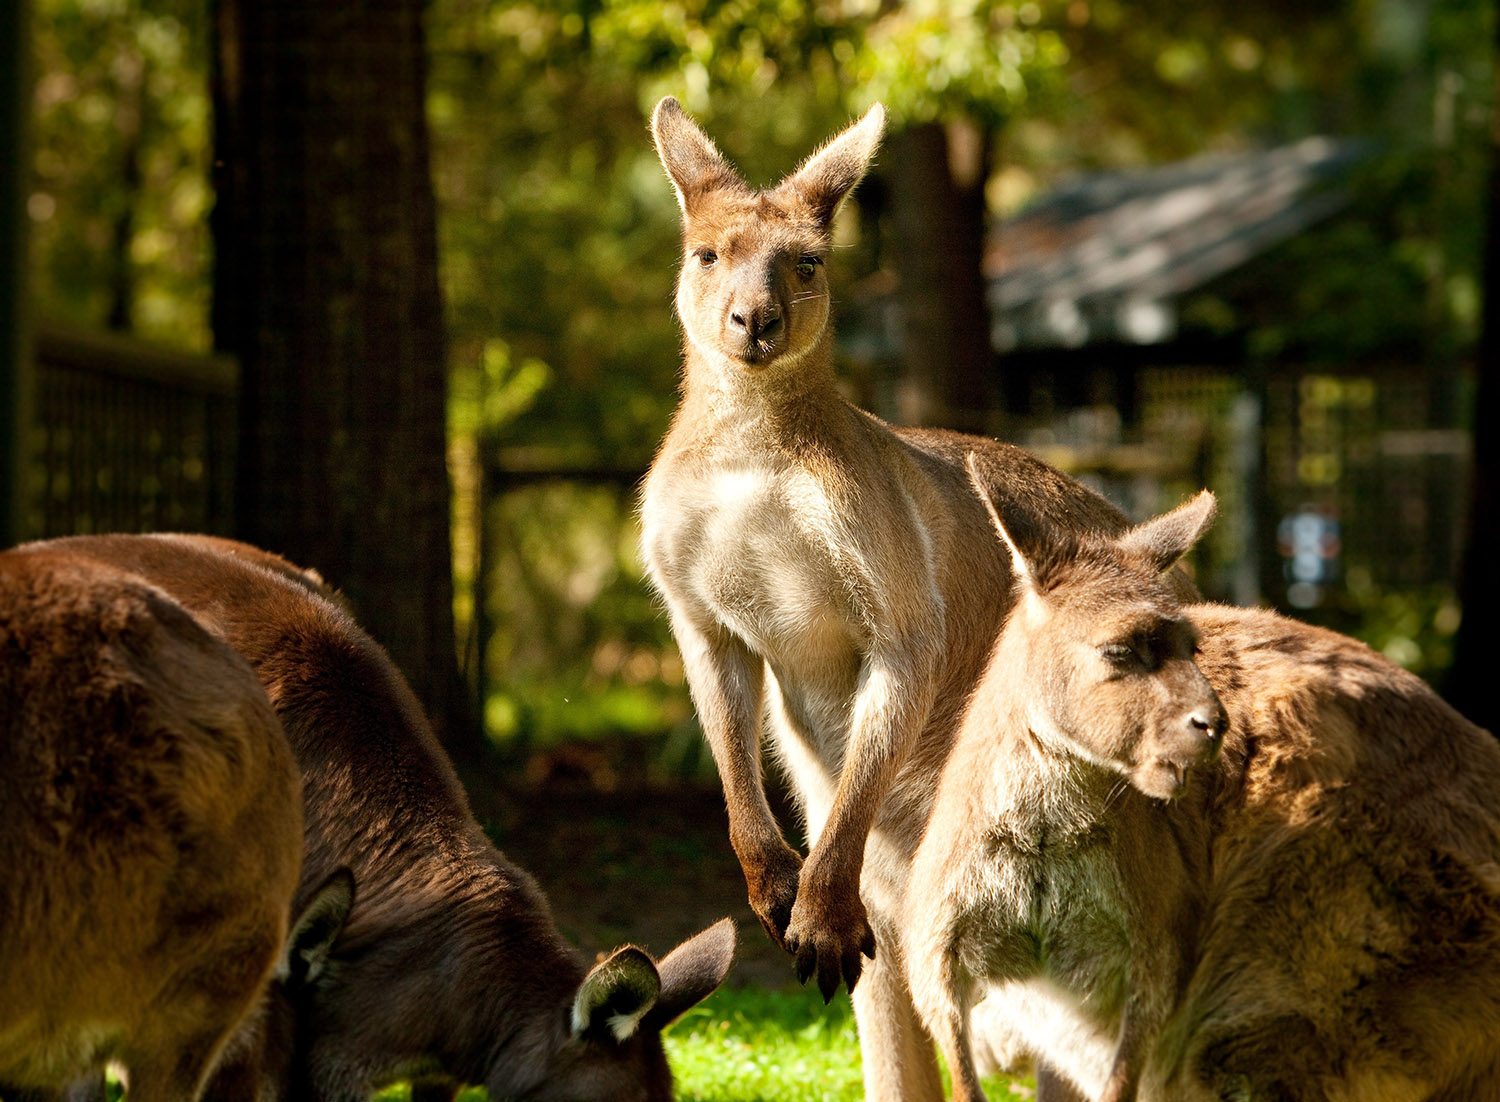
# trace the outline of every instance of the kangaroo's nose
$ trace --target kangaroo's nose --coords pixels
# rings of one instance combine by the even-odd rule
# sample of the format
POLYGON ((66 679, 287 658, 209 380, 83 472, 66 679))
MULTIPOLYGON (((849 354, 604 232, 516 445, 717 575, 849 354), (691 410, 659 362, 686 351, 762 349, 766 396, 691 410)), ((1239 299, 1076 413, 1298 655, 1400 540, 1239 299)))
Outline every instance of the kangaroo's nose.
POLYGON ((1187 718, 1187 725, 1215 751, 1224 736, 1227 721, 1221 707, 1205 707, 1193 711, 1187 718))
POLYGON ((755 340, 774 335, 782 325, 781 311, 773 306, 763 308, 757 308, 746 311, 732 311, 730 317, 731 325, 744 331, 750 339, 755 340))

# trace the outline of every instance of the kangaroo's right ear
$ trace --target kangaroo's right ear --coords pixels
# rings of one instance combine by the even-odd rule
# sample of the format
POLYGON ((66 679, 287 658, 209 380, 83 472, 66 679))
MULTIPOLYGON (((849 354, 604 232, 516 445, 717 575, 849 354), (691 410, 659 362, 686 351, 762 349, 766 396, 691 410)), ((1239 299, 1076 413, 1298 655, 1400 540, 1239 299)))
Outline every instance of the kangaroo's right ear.
POLYGON ((685 113, 676 99, 668 95, 657 104, 652 117, 652 134, 659 157, 674 187, 682 211, 687 214, 698 199, 708 192, 725 189, 749 190, 747 186, 709 138, 685 113))
POLYGON ((797 170, 776 187, 778 191, 790 191, 806 205, 825 227, 831 224, 840 205, 866 172, 884 135, 886 116, 883 105, 876 103, 867 112, 807 158, 797 170))
POLYGON ((1160 573, 1172 567, 1193 547, 1210 525, 1216 513, 1216 499, 1210 491, 1202 490, 1192 499, 1169 512, 1132 528, 1119 538, 1118 544, 1126 553, 1142 558, 1160 573))
POLYGON ((1029 589, 1036 589, 1035 569, 1017 542, 1012 536, 1001 517, 988 490, 984 484, 979 472, 975 453, 969 452, 966 458, 966 466, 972 487, 984 506, 994 527, 1011 554, 1013 570, 1021 582, 1029 589))
POLYGON ((342 930, 353 905, 354 895, 354 878, 348 867, 340 867, 327 878, 293 917, 276 970, 276 979, 302 987, 316 980, 326 964, 333 944, 342 930))
POLYGON ((737 938, 733 920, 725 918, 681 944, 657 964, 661 985, 661 995, 646 1020, 657 1029, 662 1028, 712 993, 723 981, 733 961, 737 938))

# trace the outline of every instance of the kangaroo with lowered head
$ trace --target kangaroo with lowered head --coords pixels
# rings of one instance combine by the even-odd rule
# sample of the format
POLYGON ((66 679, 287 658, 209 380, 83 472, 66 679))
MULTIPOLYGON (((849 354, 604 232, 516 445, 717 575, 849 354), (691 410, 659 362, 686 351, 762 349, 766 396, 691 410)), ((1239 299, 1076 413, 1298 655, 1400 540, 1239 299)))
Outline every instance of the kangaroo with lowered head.
POLYGON ((907 875, 957 719, 1012 600, 1010 564, 968 482, 963 458, 973 451, 992 494, 1021 502, 1063 529, 1123 531, 1125 518, 1102 498, 1014 447, 944 431, 894 428, 843 400, 835 383, 827 262, 834 214, 864 172, 882 136, 885 114, 876 106, 768 191, 749 187, 673 98, 665 98, 653 113, 654 142, 682 209, 683 254, 675 304, 685 337, 682 400, 645 483, 642 508, 643 548, 650 577, 664 598, 694 700, 724 787, 732 845, 745 873, 752 907, 769 934, 793 955, 801 978, 815 974, 826 999, 844 982, 854 995, 869 1099, 920 1102, 942 1094, 931 1042, 915 1018, 900 963, 899 924, 907 875), (788 845, 766 799, 761 757, 762 715, 806 820, 812 847, 805 861, 788 845))
POLYGON ((908 951, 917 1005, 953 1068, 956 1100, 983 1099, 968 1047, 968 1006, 990 991, 988 1025, 1008 1023, 1017 1052, 1032 1051, 1094 1099, 1199 1102, 1274 1100, 1464 1102, 1500 1099, 1500 745, 1449 707, 1421 681, 1354 640, 1263 611, 1181 603, 1160 577, 1198 538, 1214 511, 1207 493, 1115 539, 1061 533, 997 502, 994 521, 1016 564, 1018 598, 958 735, 914 869, 908 901, 908 951))
POLYGON ((356 898, 339 935, 280 1009, 295 1016, 276 1030, 295 1047, 280 1081, 263 1084, 261 1099, 314 1098, 330 1102, 360 1102, 391 1079, 422 1078, 425 1099, 452 1094, 458 1083, 482 1084, 496 1102, 667 1102, 673 1095, 660 1030, 716 988, 729 968, 734 948, 733 924, 725 919, 657 961, 640 948, 625 947, 590 968, 557 931, 547 901, 533 880, 493 846, 473 817, 456 775, 404 680, 390 660, 316 577, 271 554, 233 541, 192 536, 95 536, 55 540, 52 546, 150 578, 249 661, 279 715, 302 771, 306 825, 303 884, 316 884, 342 866, 353 872, 356 898))
POLYGON ((303 850, 300 784, 293 755, 259 681, 244 660, 200 627, 183 609, 139 577, 66 552, 11 550, 0 554, 0 884, 0 1096, 42 1099, 100 1075, 107 1060, 125 1065, 131 1102, 191 1102, 227 1048, 237 1066, 257 1070, 264 1043, 262 1001, 286 988, 283 948, 303 850))

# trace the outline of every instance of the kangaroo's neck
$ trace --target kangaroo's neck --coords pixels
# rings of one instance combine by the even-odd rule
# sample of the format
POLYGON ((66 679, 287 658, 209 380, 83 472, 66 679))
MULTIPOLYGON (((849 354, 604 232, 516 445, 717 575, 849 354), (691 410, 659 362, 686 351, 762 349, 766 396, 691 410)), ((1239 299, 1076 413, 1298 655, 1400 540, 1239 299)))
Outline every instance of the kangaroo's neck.
POLYGON ((1100 766, 1058 750, 1033 731, 1023 726, 1012 728, 1001 751, 1003 764, 1001 775, 1006 780, 991 794, 1002 830, 1020 850, 1041 852, 1050 848, 1090 847, 1098 842, 1100 829, 1118 808, 1118 800, 1132 798, 1122 790, 1129 783, 1100 766))
POLYGON ((849 407, 838 391, 833 366, 831 331, 825 330, 817 343, 803 351, 786 354, 764 367, 750 367, 688 342, 685 349, 683 398, 676 427, 695 436, 772 447, 796 448, 804 442, 827 439, 849 415, 849 407))

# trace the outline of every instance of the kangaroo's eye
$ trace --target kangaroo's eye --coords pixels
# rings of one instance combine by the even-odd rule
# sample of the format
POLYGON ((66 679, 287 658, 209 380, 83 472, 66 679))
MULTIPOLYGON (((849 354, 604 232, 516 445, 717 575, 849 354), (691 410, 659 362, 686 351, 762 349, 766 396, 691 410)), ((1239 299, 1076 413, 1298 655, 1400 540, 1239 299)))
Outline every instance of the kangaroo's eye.
POLYGON ((823 262, 819 257, 809 254, 801 257, 796 266, 797 273, 803 280, 810 280, 813 276, 817 266, 823 262))
POLYGON ((716 262, 718 258, 717 254, 713 249, 704 248, 697 251, 697 255, 701 266, 705 268, 712 267, 716 262))
POLYGON ((1136 651, 1131 645, 1122 643, 1113 643, 1100 647, 1100 653, 1106 660, 1113 664, 1122 666, 1132 664, 1138 661, 1138 656, 1136 651))

